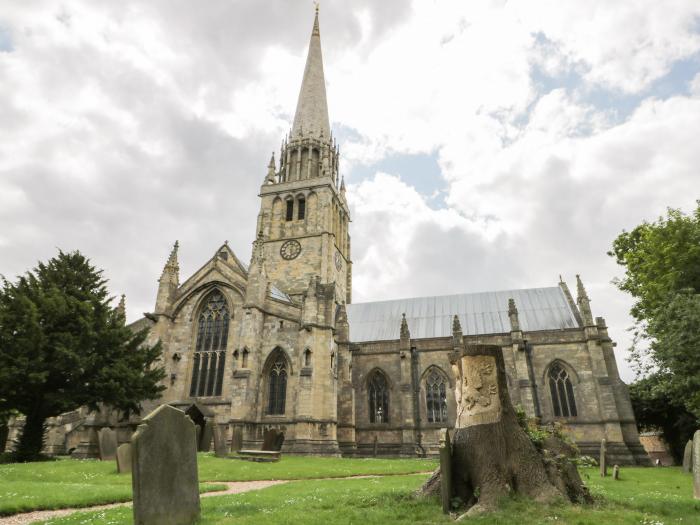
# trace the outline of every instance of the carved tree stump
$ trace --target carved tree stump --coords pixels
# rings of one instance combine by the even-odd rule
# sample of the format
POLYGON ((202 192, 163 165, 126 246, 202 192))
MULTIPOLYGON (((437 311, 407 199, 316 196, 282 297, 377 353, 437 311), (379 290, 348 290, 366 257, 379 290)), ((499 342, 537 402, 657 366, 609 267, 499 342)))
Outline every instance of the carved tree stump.
POLYGON ((513 492, 527 496, 541 502, 550 502, 558 498, 584 500, 589 498, 574 465, 561 459, 574 453, 569 446, 556 439, 549 445, 554 450, 548 457, 537 449, 519 424, 508 393, 505 369, 501 348, 493 345, 468 345, 452 355, 452 365, 456 381, 457 419, 452 446, 452 478, 455 494, 468 504, 473 504, 467 515, 494 509, 500 498, 513 492))

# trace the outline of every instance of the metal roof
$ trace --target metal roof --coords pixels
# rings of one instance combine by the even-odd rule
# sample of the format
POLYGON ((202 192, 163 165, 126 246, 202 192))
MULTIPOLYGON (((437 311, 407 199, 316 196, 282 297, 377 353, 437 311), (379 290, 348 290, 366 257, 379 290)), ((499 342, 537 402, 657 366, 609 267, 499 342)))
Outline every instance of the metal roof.
POLYGON ((289 295, 285 293, 280 290, 275 285, 271 284, 270 287, 270 296, 273 298, 284 301, 288 302, 292 302, 292 301, 289 295))
POLYGON ((541 288, 414 298, 375 302, 350 304, 346 306, 350 332, 350 341, 357 342, 392 340, 399 339, 399 335, 402 313, 406 314, 407 322, 412 339, 452 336, 452 322, 454 315, 458 315, 464 335, 509 333, 508 300, 513 297, 519 313, 520 328, 524 331, 553 330, 579 327, 561 287, 555 286, 541 288))

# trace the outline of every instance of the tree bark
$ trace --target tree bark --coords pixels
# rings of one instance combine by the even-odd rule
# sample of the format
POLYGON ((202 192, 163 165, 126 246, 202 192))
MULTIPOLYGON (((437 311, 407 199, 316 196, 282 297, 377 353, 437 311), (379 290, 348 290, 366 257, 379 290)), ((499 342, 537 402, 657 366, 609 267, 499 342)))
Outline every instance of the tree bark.
POLYGON ((553 451, 539 451, 521 427, 509 396, 501 347, 490 345, 467 345, 453 353, 451 361, 456 381, 457 419, 452 445, 452 473, 453 495, 460 497, 465 504, 473 504, 466 515, 471 515, 495 509, 499 499, 512 493, 521 494, 540 502, 550 502, 559 498, 573 500, 586 499, 587 493, 574 466, 567 458, 573 454, 573 449, 554 437, 549 444, 553 451))

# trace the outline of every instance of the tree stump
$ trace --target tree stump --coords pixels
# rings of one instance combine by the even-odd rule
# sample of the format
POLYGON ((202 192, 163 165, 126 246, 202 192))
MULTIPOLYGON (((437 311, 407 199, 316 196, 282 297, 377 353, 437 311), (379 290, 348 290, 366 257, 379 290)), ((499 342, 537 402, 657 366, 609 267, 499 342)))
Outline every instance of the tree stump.
MULTIPOLYGON (((575 467, 566 457, 573 455, 573 449, 558 438, 550 437, 544 451, 538 450, 521 427, 509 396, 501 347, 492 345, 468 345, 453 353, 451 360, 456 382, 457 420, 452 445, 452 478, 454 494, 471 507, 466 514, 468 516, 495 509, 500 498, 512 493, 518 493, 542 502, 549 502, 562 497, 576 502, 590 499, 575 467)), ((426 492, 437 485, 434 481, 431 487, 425 487, 426 492)))

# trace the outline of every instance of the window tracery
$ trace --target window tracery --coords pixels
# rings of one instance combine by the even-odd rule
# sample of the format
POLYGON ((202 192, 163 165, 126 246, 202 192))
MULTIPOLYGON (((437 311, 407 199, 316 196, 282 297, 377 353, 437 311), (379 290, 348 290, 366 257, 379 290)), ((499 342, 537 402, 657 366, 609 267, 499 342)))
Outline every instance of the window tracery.
POLYGON ((426 397, 427 419, 429 423, 438 423, 447 422, 446 380, 444 376, 436 370, 432 368, 426 379, 425 385, 426 397))
POLYGON ((383 374, 377 370, 373 372, 368 382, 369 419, 371 423, 389 423, 389 396, 387 380, 383 374))
POLYGON ((577 410, 573 389, 573 385, 569 376, 565 368, 559 363, 554 363, 550 368, 548 374, 548 379, 553 410, 554 417, 577 417, 577 410))
POLYGON ((214 290, 210 295, 199 315, 197 325, 197 334, 193 359, 193 368, 190 392, 191 397, 221 396, 226 354, 226 349, 230 319, 230 315, 227 303, 222 293, 214 290))

